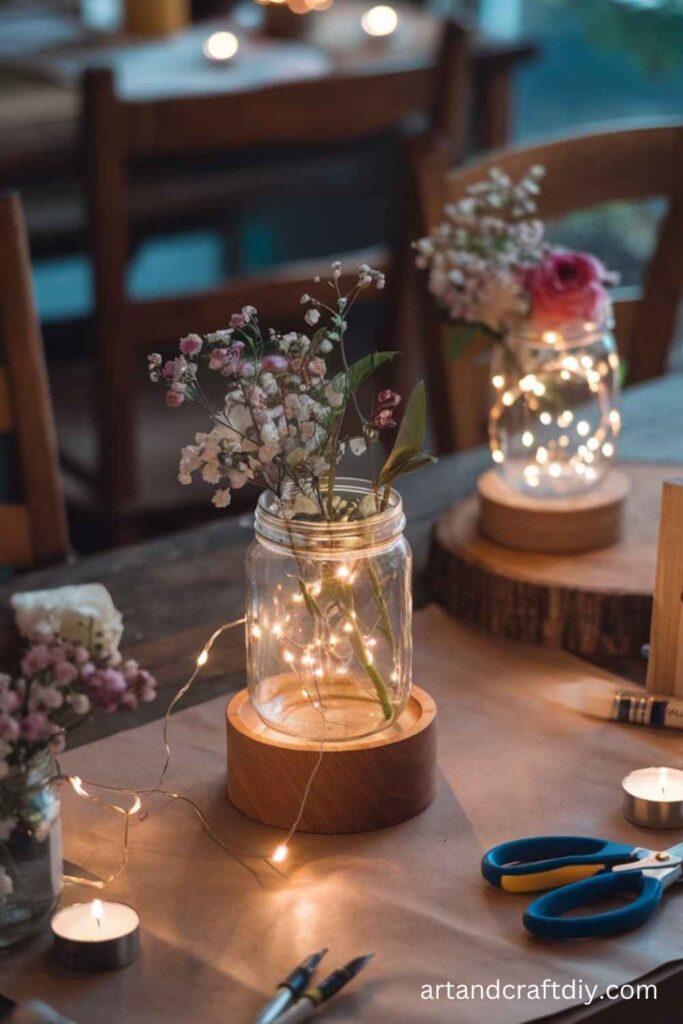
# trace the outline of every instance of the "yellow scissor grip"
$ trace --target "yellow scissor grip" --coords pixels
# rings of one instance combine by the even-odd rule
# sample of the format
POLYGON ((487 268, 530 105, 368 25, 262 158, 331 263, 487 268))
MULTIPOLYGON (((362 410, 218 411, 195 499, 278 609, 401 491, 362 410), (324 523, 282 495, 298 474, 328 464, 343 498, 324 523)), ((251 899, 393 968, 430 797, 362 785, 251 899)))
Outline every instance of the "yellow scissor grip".
POLYGON ((513 893, 522 893, 554 889, 592 876, 605 869, 606 865, 602 864, 590 864, 586 865, 570 865, 541 872, 521 875, 503 875, 500 884, 505 891, 513 893))

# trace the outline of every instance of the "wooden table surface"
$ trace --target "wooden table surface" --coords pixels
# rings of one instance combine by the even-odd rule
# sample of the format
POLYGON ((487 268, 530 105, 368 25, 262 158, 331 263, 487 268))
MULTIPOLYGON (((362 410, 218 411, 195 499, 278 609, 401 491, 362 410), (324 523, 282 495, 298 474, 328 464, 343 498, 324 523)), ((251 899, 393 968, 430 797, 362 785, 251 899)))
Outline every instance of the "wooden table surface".
MULTIPOLYGON (((400 18, 396 33, 385 39, 370 39, 361 29, 360 16, 369 5, 362 0, 347 0, 327 11, 307 15, 302 40, 276 40, 259 34, 260 9, 248 2, 229 18, 200 23, 168 38, 143 39, 120 33, 98 33, 83 28, 77 15, 35 4, 24 10, 12 6, 0 12, 0 181, 15 181, 23 175, 54 174, 56 170, 71 171, 77 166, 80 111, 79 78, 85 67, 102 64, 116 68, 118 88, 128 97, 141 98, 253 89, 273 84, 357 69, 364 72, 433 63, 441 21, 424 10, 398 3, 400 18), (216 65, 203 58, 202 44, 214 30, 230 28, 241 37, 240 56, 228 65, 216 65)), ((499 133, 506 129, 507 77, 513 67, 536 52, 528 41, 479 38, 476 45, 476 74, 481 77, 479 92, 497 96, 482 132, 499 133)), ((499 143, 501 139, 483 139, 487 146, 499 143)))
MULTIPOLYGON (((110 589, 115 603, 125 616, 124 648, 158 676, 159 699, 131 713, 98 717, 71 738, 71 746, 162 716, 171 696, 191 672, 196 656, 212 630, 222 623, 241 616, 244 608, 243 558, 253 533, 251 515, 219 518, 213 523, 142 544, 113 550, 64 565, 23 575, 0 588, 0 652, 6 669, 18 646, 8 599, 16 591, 58 586, 69 583, 102 582, 110 589)), ((479 448, 444 458, 435 466, 403 480, 402 488, 408 521, 407 534, 413 548, 415 563, 415 603, 418 608, 429 601, 428 556, 431 527, 438 515, 454 501, 473 491, 478 475, 490 464, 489 451, 479 448)), ((683 373, 628 389, 623 395, 623 430, 620 453, 623 460, 683 464, 683 373)), ((207 666, 185 701, 186 706, 244 686, 244 641, 240 627, 221 638, 207 666)))

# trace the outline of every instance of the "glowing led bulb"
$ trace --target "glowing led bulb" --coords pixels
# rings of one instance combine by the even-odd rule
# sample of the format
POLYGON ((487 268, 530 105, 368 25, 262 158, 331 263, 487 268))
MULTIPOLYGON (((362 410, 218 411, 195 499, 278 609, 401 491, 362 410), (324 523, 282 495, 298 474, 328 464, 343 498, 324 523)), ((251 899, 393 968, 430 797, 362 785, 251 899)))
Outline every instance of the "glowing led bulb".
POLYGON ((502 401, 505 406, 510 407, 514 402, 514 396, 512 392, 506 391, 502 397, 502 401))
POLYGON ((602 447, 602 451, 605 457, 610 458, 614 453, 614 446, 610 442, 606 442, 602 447))
POLYGON ((550 476, 554 478, 559 478, 562 473, 562 469, 559 463, 552 463, 549 467, 548 471, 550 476))
POLYGON ((280 863, 285 860, 288 854, 288 847, 284 844, 279 844, 275 849, 272 855, 272 861, 276 863, 280 863))
POLYGON ((590 425, 587 421, 583 420, 577 424, 577 431, 580 436, 586 436, 590 431, 590 425))
POLYGON ((336 573, 337 577, 341 579, 346 579, 351 574, 347 566, 343 565, 337 568, 336 573))
POLYGON ((536 459, 539 464, 543 464, 547 463, 548 459, 548 452, 546 448, 541 446, 537 449, 536 454, 536 459))
POLYGON ((500 464, 504 462, 504 453, 499 449, 494 449, 491 454, 492 454, 492 458, 494 462, 500 464))
POLYGON ((546 410, 540 414, 540 422, 546 426, 551 424, 552 420, 552 416, 546 410))
POLYGON ((504 385, 505 381, 503 376, 499 374, 492 376, 492 385, 497 389, 501 389, 504 385))
POLYGON ((204 666, 207 662, 208 658, 208 650, 204 649, 200 653, 197 658, 196 661, 197 666, 200 667, 204 666))
POLYGON ((533 433, 527 430, 523 432, 521 439, 522 443, 525 447, 529 447, 533 444, 534 438, 533 433))
POLYGON ((597 437, 590 437, 587 442, 587 446, 589 450, 594 451, 598 448, 600 443, 597 437))
POLYGON ((295 659, 294 654, 288 650, 283 653, 283 660, 291 665, 295 659))
POLYGON ((573 356, 569 356, 564 358, 563 363, 564 368, 570 371, 574 371, 578 370, 578 360, 573 356))
POLYGON ((546 391, 545 385, 542 382, 538 381, 533 385, 533 391, 536 396, 540 397, 544 395, 546 391))
POLYGON ((260 627, 258 623, 254 623, 251 630, 251 634, 254 639, 259 639, 261 636, 261 631, 260 627))
POLYGON ((398 24, 398 16, 393 7, 386 5, 379 5, 369 9, 362 15, 361 24, 364 31, 369 35, 376 37, 380 37, 388 35, 394 32, 398 24))
POLYGON ((564 410, 557 418, 557 425, 563 428, 569 426, 572 422, 574 418, 573 413, 569 410, 564 410))
POLYGON ((203 49, 204 54, 208 59, 216 61, 226 61, 232 58, 237 52, 239 48, 239 40, 232 32, 224 31, 219 31, 211 35, 204 44, 203 49))

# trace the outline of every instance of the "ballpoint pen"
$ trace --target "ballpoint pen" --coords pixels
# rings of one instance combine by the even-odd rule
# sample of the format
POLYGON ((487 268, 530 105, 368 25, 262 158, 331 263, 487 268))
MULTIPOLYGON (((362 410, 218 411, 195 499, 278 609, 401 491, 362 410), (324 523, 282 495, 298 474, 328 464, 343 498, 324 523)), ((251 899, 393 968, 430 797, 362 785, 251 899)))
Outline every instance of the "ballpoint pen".
POLYGON ((329 975, 317 986, 306 990, 300 999, 284 1013, 281 1017, 277 1018, 277 1024, 299 1024, 311 1017, 318 1007, 333 996, 359 973, 375 954, 369 954, 355 959, 329 975))
POLYGON ((254 1024, 269 1024, 279 1018, 287 1009, 305 990, 316 968, 329 949, 326 947, 311 955, 292 971, 288 977, 278 985, 276 994, 266 1005, 255 1020, 254 1024))

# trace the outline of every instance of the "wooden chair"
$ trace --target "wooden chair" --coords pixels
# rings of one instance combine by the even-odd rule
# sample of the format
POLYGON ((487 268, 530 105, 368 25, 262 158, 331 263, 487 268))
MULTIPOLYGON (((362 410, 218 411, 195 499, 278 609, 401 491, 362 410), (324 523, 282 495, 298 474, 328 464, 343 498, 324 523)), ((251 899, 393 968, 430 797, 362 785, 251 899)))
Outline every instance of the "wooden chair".
MULTIPOLYGON (((92 257, 96 297, 94 327, 97 355, 97 412, 100 447, 98 481, 94 481, 75 450, 65 452, 69 469, 97 484, 105 507, 115 520, 140 513, 141 493, 137 454, 139 438, 135 388, 136 369, 144 364, 144 348, 172 341, 191 331, 205 332, 223 325, 231 312, 248 303, 256 305, 265 320, 282 320, 299 312, 299 299, 316 273, 328 271, 330 259, 280 267, 267 274, 233 278, 223 287, 197 294, 141 300, 131 298, 125 283, 130 244, 128 206, 131 171, 154 162, 258 149, 275 155, 294 148, 302 153, 335 150, 399 128, 415 116, 441 137, 453 137, 462 131, 463 92, 466 79, 467 34, 458 24, 450 23, 445 27, 440 58, 433 69, 407 67, 370 74, 344 74, 249 92, 140 102, 126 101, 116 96, 114 79, 110 70, 89 70, 85 76, 85 123, 88 167, 92 257)), ((360 260, 386 265, 386 253, 362 253, 346 260, 349 271, 360 260)))
POLYGON ((2 350, 2 365, 0 369, 0 430, 5 476, 0 508, 0 565, 16 568, 25 568, 66 558, 70 550, 58 461, 56 436, 41 337, 33 296, 27 236, 19 199, 15 194, 0 194, 0 346, 2 350))
MULTIPOLYGON (((680 301, 683 294, 683 124, 663 124, 620 127, 509 151, 500 151, 465 167, 448 171, 448 157, 436 146, 422 148, 414 162, 422 235, 442 219, 443 206, 463 196, 468 186, 484 177, 490 167, 499 167, 514 179, 535 163, 546 167, 538 214, 549 221, 611 201, 667 197, 669 201, 641 295, 617 291, 615 304, 616 336, 619 350, 628 367, 628 385, 664 374, 680 301)), ((449 323, 440 317, 434 300, 427 290, 425 273, 414 271, 412 287, 419 292, 419 316, 412 319, 411 350, 408 354, 414 365, 420 358, 429 378, 437 448, 441 454, 485 442, 489 389, 488 359, 485 349, 472 348, 453 361, 445 355, 449 323)))

